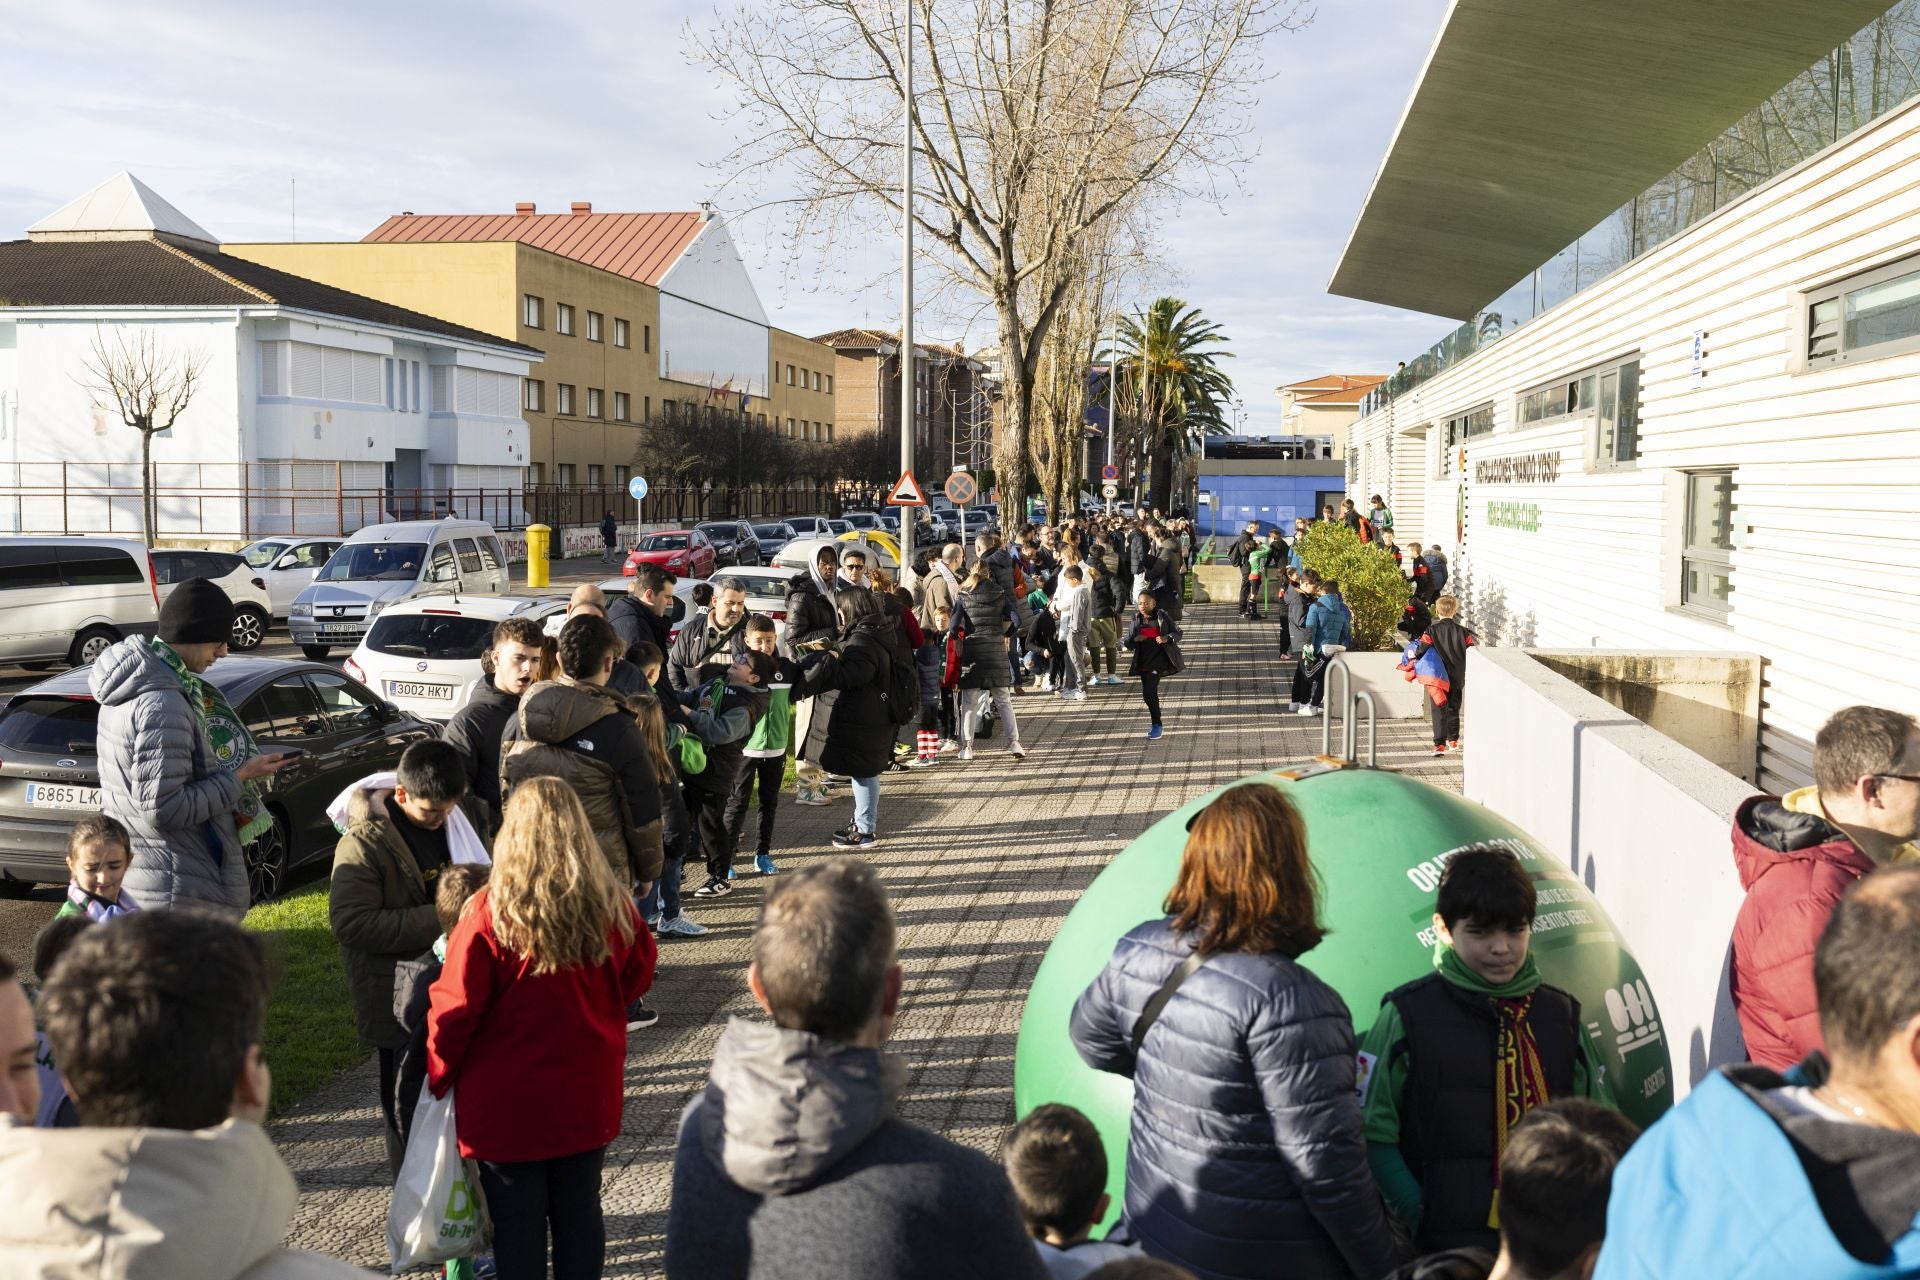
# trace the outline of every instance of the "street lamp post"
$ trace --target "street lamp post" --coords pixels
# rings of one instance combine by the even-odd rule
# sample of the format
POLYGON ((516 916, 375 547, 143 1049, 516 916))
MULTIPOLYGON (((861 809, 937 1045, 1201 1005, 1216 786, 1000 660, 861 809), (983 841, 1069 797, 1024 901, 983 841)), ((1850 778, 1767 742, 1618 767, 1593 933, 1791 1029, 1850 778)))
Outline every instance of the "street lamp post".
MULTIPOLYGON (((901 464, 903 477, 912 470, 916 399, 913 324, 913 124, 914 120, 912 0, 902 0, 903 28, 903 114, 902 245, 901 404, 901 464)), ((904 575, 911 563, 914 528, 911 509, 902 507, 900 525, 900 574, 904 575)))

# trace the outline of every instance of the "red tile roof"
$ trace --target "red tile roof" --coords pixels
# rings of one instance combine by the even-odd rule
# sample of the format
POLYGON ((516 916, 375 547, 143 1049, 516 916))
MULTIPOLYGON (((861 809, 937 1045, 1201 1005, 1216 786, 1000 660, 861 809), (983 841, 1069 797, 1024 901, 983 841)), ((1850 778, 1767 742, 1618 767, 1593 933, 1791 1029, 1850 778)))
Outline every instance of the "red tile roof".
POLYGON ((1385 375, 1329 374, 1285 384, 1283 389, 1307 392, 1320 391, 1345 391, 1358 387, 1363 391, 1386 380, 1385 375))
POLYGON ((395 214, 363 238, 363 242, 520 242, 617 274, 655 286, 703 227, 706 217, 698 212, 638 213, 583 213, 560 214, 436 215, 395 214))
POLYGON ((1314 394, 1307 394, 1300 397, 1299 404, 1308 405, 1359 404, 1383 379, 1370 379, 1363 381, 1357 381, 1347 388, 1314 394))

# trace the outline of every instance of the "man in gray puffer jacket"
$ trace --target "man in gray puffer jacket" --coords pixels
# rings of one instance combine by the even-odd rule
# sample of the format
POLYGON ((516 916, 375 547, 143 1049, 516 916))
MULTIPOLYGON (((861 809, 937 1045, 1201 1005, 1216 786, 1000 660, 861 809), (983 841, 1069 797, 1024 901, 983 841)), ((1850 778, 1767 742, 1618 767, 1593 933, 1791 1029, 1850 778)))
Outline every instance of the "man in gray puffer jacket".
POLYGON ((665 1271, 670 1280, 841 1280, 847 1277, 941 1277, 950 1280, 1043 1280, 1045 1273, 1003 1171, 987 1157, 899 1119, 893 1114, 903 1072, 881 1049, 893 1026, 901 988, 893 917, 875 870, 866 861, 843 857, 782 875, 766 899, 753 941, 749 988, 775 1025, 734 1018, 719 1041, 708 1086, 681 1117, 667 1236, 665 1271))
POLYGON ((146 910, 196 904, 244 913, 250 902, 248 875, 234 817, 246 780, 272 775, 294 757, 260 754, 235 763, 223 763, 168 654, 198 678, 226 651, 235 611, 224 591, 207 580, 192 580, 178 585, 160 610, 157 641, 134 635, 102 653, 89 674, 89 688, 99 706, 97 746, 103 811, 124 824, 131 834, 133 858, 122 887, 146 910))

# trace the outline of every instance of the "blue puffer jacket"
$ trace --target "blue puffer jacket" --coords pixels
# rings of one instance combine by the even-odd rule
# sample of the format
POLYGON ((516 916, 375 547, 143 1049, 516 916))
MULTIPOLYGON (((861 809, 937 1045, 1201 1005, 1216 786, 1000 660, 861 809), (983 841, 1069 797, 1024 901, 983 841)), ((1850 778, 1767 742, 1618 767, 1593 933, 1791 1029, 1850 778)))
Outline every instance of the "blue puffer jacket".
POLYGON ((1352 643, 1351 614, 1343 599, 1338 594, 1322 594, 1316 598, 1307 611, 1306 624, 1309 641, 1323 650, 1330 645, 1350 647, 1352 643))
POLYGON ((243 791, 231 768, 220 765, 176 674, 153 650, 150 639, 130 636, 103 652, 89 673, 89 687, 98 705, 98 755, 103 811, 129 827, 134 853, 123 887, 145 909, 165 909, 193 903, 243 913, 249 904, 249 884, 233 815, 243 791))
POLYGON ((914 653, 919 692, 919 701, 922 706, 937 705, 940 699, 940 690, 945 667, 946 649, 944 635, 930 634, 927 642, 914 653))
POLYGON ((1290 1280, 1383 1276, 1397 1263, 1396 1246, 1367 1163, 1355 1085, 1356 1043, 1349 1012, 1339 995, 1302 965, 1280 954, 1221 953, 1183 983, 1134 1055, 1130 1031, 1148 1001, 1191 950, 1191 941, 1157 918, 1136 927, 1119 941, 1106 968, 1076 1003, 1071 1023, 1072 1040, 1088 1065, 1134 1079, 1124 1210, 1126 1224, 1147 1253, 1176 1262, 1205 1280, 1284 1277, 1290 1280))

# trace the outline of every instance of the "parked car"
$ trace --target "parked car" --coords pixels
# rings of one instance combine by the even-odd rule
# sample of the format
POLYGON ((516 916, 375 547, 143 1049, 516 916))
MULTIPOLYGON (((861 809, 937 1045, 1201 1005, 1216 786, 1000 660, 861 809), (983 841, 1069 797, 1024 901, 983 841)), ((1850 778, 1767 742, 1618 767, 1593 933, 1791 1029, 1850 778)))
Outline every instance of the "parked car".
POLYGON ((698 524, 695 529, 707 536, 714 546, 718 564, 723 567, 740 564, 758 564, 763 562, 753 527, 744 521, 715 521, 698 524))
POLYGON ((624 577, 634 577, 640 564, 650 563, 659 565, 676 577, 705 578, 713 572, 717 563, 717 554, 711 541, 705 533, 696 528, 643 534, 627 557, 623 572, 624 577))
POLYGON ((978 508, 968 508, 961 513, 962 524, 961 533, 961 541, 970 543, 974 537, 997 526, 997 518, 990 513, 978 508))
POLYGON ((178 584, 195 579, 206 579, 220 587, 234 603, 236 612, 228 647, 235 652, 246 652, 258 647, 265 638, 272 616, 271 597, 265 582, 239 554, 203 550, 180 550, 162 549, 151 552, 159 597, 162 604, 178 584))
POLYGON ((858 531, 880 531, 885 527, 878 513, 871 511, 845 511, 841 517, 850 529, 858 531))
POLYGON ((157 630, 159 596, 149 549, 137 540, 74 536, 0 536, 0 661, 41 671, 58 663, 80 666, 91 662, 111 644, 128 635, 153 635, 157 630))
POLYGON ((777 564, 767 567, 746 567, 721 571, 711 580, 716 586, 725 581, 737 581, 747 589, 746 606, 749 612, 765 614, 777 623, 784 622, 787 589, 795 574, 795 570, 777 564))
POLYGON ((791 525, 784 522, 752 525, 760 556, 758 564, 768 564, 780 548, 801 534, 791 525))
POLYGON ((564 599, 517 596, 431 596, 402 601, 383 610, 344 666, 346 672, 407 713, 426 721, 444 722, 465 705, 484 676, 480 659, 490 646, 494 626, 506 617, 525 616, 542 623, 551 616, 565 616, 564 599))
MULTIPOLYGON (((670 633, 669 640, 677 637, 681 625, 692 612, 691 593, 695 587, 707 580, 702 578, 676 578, 672 584, 673 604, 669 614, 670 633)), ((615 595, 628 593, 632 584, 628 578, 610 578, 598 584, 610 601, 615 595)), ((565 616, 563 611, 560 615, 548 617, 544 625, 548 634, 556 636, 564 624, 565 616)))
MULTIPOLYGON (((375 772, 392 769, 408 744, 433 736, 431 727, 383 701, 358 681, 318 663, 233 655, 217 661, 204 675, 223 693, 266 753, 297 746, 304 753, 265 782, 273 826, 244 849, 255 902, 275 896, 291 871, 330 856, 338 835, 324 809, 350 783, 375 772)), ((0 896, 18 897, 38 883, 65 883, 69 874, 63 860, 68 832, 77 818, 100 809, 96 705, 89 691, 86 670, 58 674, 11 697, 0 711, 0 896)))
POLYGON ((808 515, 785 517, 785 523, 792 528, 796 537, 804 537, 817 536, 822 537, 831 536, 846 530, 835 530, 831 527, 833 522, 826 516, 808 515))
POLYGON ((257 540, 241 550, 240 555, 265 581, 271 600, 272 617, 277 620, 286 618, 299 594, 310 584, 345 539, 341 538, 314 538, 294 536, 277 536, 257 540))
POLYGON ((862 541, 872 563, 896 575, 899 570, 892 537, 882 531, 872 535, 850 534, 840 538, 799 538, 787 544, 775 558, 772 567, 781 570, 789 577, 798 572, 810 570, 815 556, 821 547, 832 545, 837 554, 844 553, 848 542, 862 541))
POLYGON ((507 559, 499 537, 490 525, 479 521, 450 519, 372 525, 353 533, 328 560, 312 584, 301 592, 289 612, 289 630, 309 659, 324 659, 335 645, 358 644, 382 609, 413 596, 465 593, 498 595, 508 590, 510 579, 507 559))

